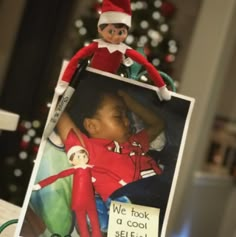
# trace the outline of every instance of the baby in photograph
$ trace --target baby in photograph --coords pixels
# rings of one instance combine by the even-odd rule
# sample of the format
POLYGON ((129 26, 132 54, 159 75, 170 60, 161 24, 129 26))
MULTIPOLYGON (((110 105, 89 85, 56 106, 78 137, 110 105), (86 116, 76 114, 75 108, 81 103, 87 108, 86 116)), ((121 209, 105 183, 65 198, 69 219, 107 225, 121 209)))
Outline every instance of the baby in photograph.
MULTIPOLYGON (((103 202, 108 209, 112 199, 118 200, 126 202, 134 202, 136 198, 133 198, 136 194, 135 188, 129 187, 133 183, 142 179, 155 177, 162 174, 162 170, 156 160, 146 154, 149 150, 160 144, 160 139, 159 135, 163 133, 165 126, 163 119, 155 112, 140 103, 123 90, 119 89, 107 84, 108 85, 101 85, 97 84, 88 91, 81 89, 76 98, 73 98, 74 103, 70 107, 62 116, 59 121, 57 127, 57 131, 64 143, 66 141, 69 131, 73 129, 82 142, 81 145, 88 151, 89 157, 89 165, 107 170, 107 172, 97 172, 97 169, 92 169, 92 175, 96 180, 94 184, 95 191, 97 196, 101 197, 100 205, 100 209, 103 202), (132 111, 143 123, 145 127, 135 134, 132 130, 132 126, 129 115, 132 111), (119 176, 123 182, 119 182, 111 177, 110 173, 119 176), (124 186, 126 188, 124 193, 120 192, 124 186)), ((141 200, 141 204, 145 204, 145 200, 149 198, 146 194, 154 190, 139 189, 141 200)), ((146 187, 154 184, 151 181, 146 187)), ((159 180, 155 184, 157 190, 159 180)), ((163 193, 164 199, 166 198, 166 193, 163 193)), ((163 141, 161 141, 161 146, 163 146, 163 141)))

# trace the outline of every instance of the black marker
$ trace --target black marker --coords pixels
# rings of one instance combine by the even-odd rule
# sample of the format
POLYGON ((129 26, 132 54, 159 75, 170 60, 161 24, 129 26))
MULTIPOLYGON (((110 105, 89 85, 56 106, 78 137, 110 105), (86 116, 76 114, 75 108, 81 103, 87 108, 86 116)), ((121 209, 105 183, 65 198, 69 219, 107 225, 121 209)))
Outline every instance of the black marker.
POLYGON ((58 121, 66 107, 70 100, 79 83, 81 74, 84 71, 88 64, 88 62, 87 60, 83 60, 79 65, 76 70, 72 78, 72 79, 64 93, 56 108, 54 113, 50 119, 44 130, 43 137, 47 139, 54 129, 58 121))

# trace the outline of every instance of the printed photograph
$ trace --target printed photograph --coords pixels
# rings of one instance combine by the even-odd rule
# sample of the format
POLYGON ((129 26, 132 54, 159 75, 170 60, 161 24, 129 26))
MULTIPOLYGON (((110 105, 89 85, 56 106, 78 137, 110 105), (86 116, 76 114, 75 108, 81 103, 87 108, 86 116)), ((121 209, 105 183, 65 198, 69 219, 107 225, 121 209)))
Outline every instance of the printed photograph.
MULTIPOLYGON (((180 174, 180 166, 194 100, 186 96, 171 92, 171 100, 167 101, 160 100, 157 87, 123 77, 100 71, 89 67, 80 74, 78 83, 70 89, 69 96, 63 95, 57 101, 53 100, 48 122, 43 133, 47 135, 42 140, 38 153, 26 196, 23 208, 16 232, 17 236, 34 237, 80 237, 102 237, 109 236, 109 216, 112 203, 138 206, 139 213, 145 213, 146 208, 154 208, 160 210, 156 224, 159 228, 151 237, 164 237, 178 178, 180 174), (57 106, 60 110, 51 111, 57 106)), ((124 229, 121 233, 117 231, 115 236, 137 236, 137 232, 124 229)), ((134 216, 134 221, 128 222, 134 227, 148 229, 147 224, 137 223, 134 216)), ((149 219, 147 213, 145 219, 149 219)), ((151 236, 143 234, 142 236, 151 236)))

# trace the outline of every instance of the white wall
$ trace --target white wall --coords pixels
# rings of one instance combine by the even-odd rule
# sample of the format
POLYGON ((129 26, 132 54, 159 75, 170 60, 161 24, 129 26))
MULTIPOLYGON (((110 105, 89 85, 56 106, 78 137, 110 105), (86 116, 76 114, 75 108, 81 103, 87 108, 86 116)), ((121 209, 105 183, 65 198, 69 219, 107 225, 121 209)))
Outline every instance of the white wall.
MULTIPOLYGON (((219 102, 217 108, 217 114, 221 116, 226 117, 235 121, 236 121, 236 46, 233 52, 233 56, 230 62, 229 69, 228 73, 224 79, 222 88, 221 93, 219 98, 219 102)), ((232 31, 234 30, 233 28, 232 31)))

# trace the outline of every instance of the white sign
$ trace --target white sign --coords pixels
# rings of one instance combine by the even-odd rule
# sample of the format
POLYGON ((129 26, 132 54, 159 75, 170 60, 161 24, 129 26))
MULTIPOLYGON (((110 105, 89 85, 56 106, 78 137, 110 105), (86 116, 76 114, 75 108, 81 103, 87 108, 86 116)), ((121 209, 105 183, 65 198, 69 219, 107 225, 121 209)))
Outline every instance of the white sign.
POLYGON ((109 220, 108 233, 108 237, 158 237, 159 229, 159 214, 160 210, 157 208, 131 204, 112 201, 110 208, 109 220))

